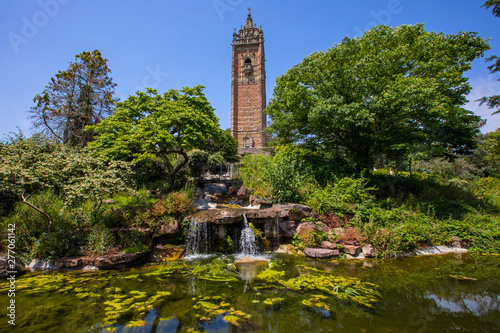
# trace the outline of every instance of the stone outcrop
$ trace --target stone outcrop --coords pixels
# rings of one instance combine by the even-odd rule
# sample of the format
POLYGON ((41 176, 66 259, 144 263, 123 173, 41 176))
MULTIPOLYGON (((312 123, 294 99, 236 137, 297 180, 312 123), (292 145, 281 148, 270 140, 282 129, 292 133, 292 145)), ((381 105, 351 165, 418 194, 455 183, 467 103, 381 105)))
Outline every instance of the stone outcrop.
POLYGON ((331 258, 338 257, 340 254, 339 250, 316 248, 305 248, 304 250, 304 254, 309 257, 311 258, 320 259, 327 259, 331 258))
POLYGON ((279 204, 269 208, 261 209, 214 209, 199 211, 185 218, 188 220, 194 219, 196 222, 201 223, 228 224, 243 222, 243 214, 245 214, 249 222, 256 223, 263 223, 270 222, 274 223, 284 221, 299 221, 305 218, 314 216, 314 213, 311 208, 305 205, 295 204, 279 204))
POLYGON ((250 197, 250 193, 249 189, 243 186, 241 186, 238 190, 236 195, 238 200, 243 200, 241 201, 248 200, 250 197))
POLYGON ((343 246, 344 248, 344 252, 352 256, 357 256, 358 254, 362 252, 362 247, 357 245, 344 244, 343 246))
POLYGON ((110 269, 124 267, 130 265, 134 265, 143 262, 146 258, 149 252, 139 252, 137 253, 121 253, 99 257, 95 260, 94 265, 100 269, 110 269))
POLYGON ((372 244, 368 244, 362 247, 362 252, 365 258, 372 258, 376 256, 376 251, 372 244))
POLYGON ((250 194, 249 201, 251 206, 257 206, 262 209, 263 208, 268 208, 272 207, 272 202, 268 200, 251 195, 250 194))

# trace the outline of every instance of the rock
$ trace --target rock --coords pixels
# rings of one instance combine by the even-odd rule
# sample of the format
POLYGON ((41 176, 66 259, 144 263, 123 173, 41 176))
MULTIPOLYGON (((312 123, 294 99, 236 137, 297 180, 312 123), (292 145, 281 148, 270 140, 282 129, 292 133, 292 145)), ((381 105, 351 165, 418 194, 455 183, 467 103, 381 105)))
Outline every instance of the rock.
POLYGON ((56 266, 60 268, 76 268, 82 266, 83 266, 83 261, 81 257, 61 257, 63 258, 59 258, 54 261, 55 266, 56 266))
POLYGON ((364 257, 368 258, 372 258, 376 256, 376 252, 374 246, 370 244, 368 244, 362 247, 362 252, 364 256, 364 257))
POLYGON ((25 273, 26 271, 25 265, 20 259, 15 256, 0 256, 0 278, 4 278, 11 275, 12 274, 19 276, 25 273), (17 272, 15 273, 7 273, 9 272, 17 272), (14 265, 13 267, 9 266, 13 264, 14 265))
POLYGON ((136 253, 122 253, 103 256, 97 258, 94 265, 100 269, 107 269, 123 267, 127 265, 132 265, 137 264, 141 262, 145 259, 149 252, 140 252, 136 253))
POLYGON ((467 249, 457 248, 453 248, 445 246, 436 246, 434 247, 430 247, 423 249, 419 249, 415 250, 415 254, 418 255, 435 255, 439 254, 456 253, 468 253, 467 249))
POLYGON ((248 200, 250 196, 250 192, 249 189, 243 186, 241 186, 237 192, 236 197, 237 195, 238 200, 248 200))
POLYGON ((336 249, 337 247, 337 245, 331 242, 327 241, 322 241, 321 244, 321 248, 328 249, 336 249))
POLYGON ((33 259, 30 263, 30 264, 25 267, 32 272, 41 270, 44 271, 48 271, 59 270, 59 267, 49 262, 42 260, 37 259, 33 259))
POLYGON ((348 254, 346 254, 346 259, 365 259, 365 255, 364 257, 363 253, 359 253, 359 254, 355 256, 348 254))
POLYGON ((183 254, 185 250, 184 248, 179 246, 165 245, 165 246, 158 244, 151 254, 150 259, 151 261, 156 263, 172 261, 179 259, 183 254))
POLYGON ((236 186, 230 186, 228 189, 228 193, 232 195, 236 195, 240 187, 236 186))
POLYGON ((279 222, 280 232, 280 236, 285 237, 292 238, 294 235, 297 229, 297 224, 295 221, 285 220, 279 222))
POLYGON ((279 248, 274 252, 279 253, 291 254, 291 255, 295 254, 295 249, 293 245, 291 244, 280 244, 279 248))
POLYGON ((178 220, 176 219, 171 219, 167 221, 169 222, 162 225, 161 225, 158 236, 162 236, 167 235, 167 236, 176 235, 180 234, 180 224, 178 220))
POLYGON ((363 251, 361 246, 354 245, 344 244, 343 245, 345 253, 350 255, 352 256, 356 256, 363 251))
POLYGON ((217 238, 220 239, 224 239, 227 235, 227 229, 225 225, 218 225, 216 231, 217 229, 217 238))
POLYGON ((322 259, 326 259, 334 257, 338 257, 340 253, 339 252, 338 250, 334 250, 317 248, 305 248, 304 250, 304 254, 309 257, 311 258, 322 259))
POLYGON ((308 229, 315 229, 319 231, 323 231, 326 232, 327 230, 327 226, 320 222, 317 223, 313 222, 301 222, 297 228, 297 231, 296 231, 299 235, 308 229))
POLYGON ((251 195, 250 194, 249 201, 251 206, 260 206, 260 208, 268 208, 272 207, 272 202, 268 200, 264 199, 251 195))
POLYGON ((234 262, 235 265, 247 264, 262 263, 269 264, 270 260, 265 258, 261 258, 255 257, 247 256, 235 261, 234 262))
POLYGON ((82 271, 87 272, 97 271, 98 269, 98 267, 91 265, 87 265, 82 268, 82 271))
POLYGON ((235 265, 239 272, 245 279, 249 280, 254 278, 260 271, 269 266, 270 259, 251 257, 248 256, 241 259, 234 261, 234 265, 235 265))

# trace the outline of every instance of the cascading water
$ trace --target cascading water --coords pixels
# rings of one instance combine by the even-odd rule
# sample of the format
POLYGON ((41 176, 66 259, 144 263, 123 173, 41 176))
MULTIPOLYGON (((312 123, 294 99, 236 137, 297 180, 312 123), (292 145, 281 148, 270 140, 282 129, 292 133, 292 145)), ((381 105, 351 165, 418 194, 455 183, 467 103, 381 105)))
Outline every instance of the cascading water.
POLYGON ((254 255, 258 253, 258 250, 256 238, 254 231, 249 227, 247 218, 245 214, 243 214, 244 222, 244 226, 241 232, 240 242, 239 243, 240 249, 240 253, 243 255, 254 255))
POLYGON ((210 240, 211 236, 209 230, 208 223, 198 223, 192 219, 189 226, 188 233, 186 248, 187 255, 208 254, 210 249, 210 240))
POLYGON ((276 222, 274 226, 274 250, 277 250, 280 246, 280 231, 279 222, 279 218, 277 215, 276 220, 276 222))

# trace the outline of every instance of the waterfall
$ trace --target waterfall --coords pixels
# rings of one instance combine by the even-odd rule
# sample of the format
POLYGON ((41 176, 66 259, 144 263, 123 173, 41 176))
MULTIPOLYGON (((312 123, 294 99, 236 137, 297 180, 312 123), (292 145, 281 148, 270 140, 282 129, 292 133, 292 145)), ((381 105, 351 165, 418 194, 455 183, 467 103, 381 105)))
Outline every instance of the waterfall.
POLYGON ((274 237, 275 235, 274 242, 274 251, 276 251, 280 246, 280 233, 279 218, 280 217, 276 216, 276 222, 274 226, 275 230, 274 231, 274 237))
POLYGON ((244 222, 244 226, 241 232, 240 242, 240 250, 241 254, 246 255, 254 255, 258 253, 258 249, 257 245, 256 238, 254 231, 248 226, 248 222, 247 218, 245 214, 243 214, 244 222))
POLYGON ((211 237, 208 226, 208 223, 198 223, 192 219, 191 220, 188 231, 187 241, 186 248, 186 252, 190 255, 201 254, 205 254, 209 253, 210 247, 210 239, 211 237))

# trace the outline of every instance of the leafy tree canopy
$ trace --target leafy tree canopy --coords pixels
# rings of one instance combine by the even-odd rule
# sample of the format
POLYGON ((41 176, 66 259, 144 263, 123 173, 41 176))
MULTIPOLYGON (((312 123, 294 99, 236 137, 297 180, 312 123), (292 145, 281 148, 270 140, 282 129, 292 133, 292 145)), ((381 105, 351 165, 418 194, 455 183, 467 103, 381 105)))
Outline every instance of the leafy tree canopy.
POLYGON ((114 90, 116 85, 109 76, 111 72, 107 65, 107 59, 103 58, 99 50, 91 52, 83 52, 76 56, 76 62, 70 62, 69 68, 65 71, 59 71, 50 81, 41 94, 35 96, 34 100, 35 104, 29 111, 34 127, 41 130, 41 132, 73 146, 82 147, 92 140, 93 131, 83 131, 86 125, 94 125, 111 113, 115 103, 113 99, 114 90))
POLYGON ((463 74, 471 67, 470 63, 490 48, 487 42, 473 32, 463 32, 453 35, 425 31, 422 24, 396 27, 378 26, 366 32, 361 38, 345 39, 327 51, 312 54, 278 78, 273 97, 266 111, 272 120, 269 130, 275 133, 280 144, 291 142, 315 149, 339 153, 357 165, 358 169, 372 168, 374 157, 384 155, 390 158, 400 158, 415 153, 416 147, 430 155, 451 155, 470 151, 474 146, 474 138, 482 122, 481 118, 462 108, 471 88, 463 74))
MULTIPOLYGON (((481 105, 485 103, 491 109, 496 109, 492 114, 496 114, 500 113, 500 95, 494 95, 492 96, 486 96, 479 99, 481 105)), ((490 70, 490 74, 496 73, 500 72, 500 59, 497 55, 493 55, 485 60, 493 63, 487 68, 490 70)), ((488 0, 481 6, 488 8, 493 7, 492 11, 494 16, 500 17, 500 0, 488 0)), ((500 81, 500 79, 497 80, 500 81)))
POLYGON ((91 127, 97 134, 95 141, 89 143, 88 148, 96 154, 113 159, 137 162, 152 160, 160 157, 168 170, 169 174, 173 175, 187 163, 188 159, 187 151, 194 149, 205 149, 209 138, 218 143, 222 132, 219 127, 218 119, 215 115, 214 110, 203 93, 203 86, 196 86, 192 88, 186 87, 180 90, 170 90, 162 95, 158 94, 156 90, 147 87, 147 92, 138 92, 123 102, 118 103, 113 114, 98 124, 91 127), (180 155, 184 157, 180 163, 175 164, 172 156, 180 155))
POLYGON ((73 148, 35 134, 28 139, 21 135, 14 138, 9 142, 3 144, 0 153, 0 187, 5 191, 9 191, 22 198, 24 203, 44 214, 51 221, 50 217, 43 211, 43 207, 34 207, 28 200, 32 194, 50 189, 63 198, 66 208, 84 205, 86 201, 92 201, 98 204, 94 208, 94 215, 97 211, 104 197, 128 189, 127 182, 131 175, 130 164, 120 161, 109 161, 102 157, 93 157, 84 152, 80 152, 73 148))

